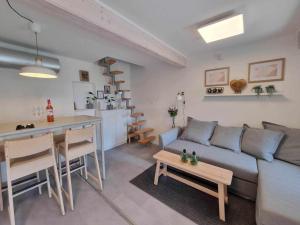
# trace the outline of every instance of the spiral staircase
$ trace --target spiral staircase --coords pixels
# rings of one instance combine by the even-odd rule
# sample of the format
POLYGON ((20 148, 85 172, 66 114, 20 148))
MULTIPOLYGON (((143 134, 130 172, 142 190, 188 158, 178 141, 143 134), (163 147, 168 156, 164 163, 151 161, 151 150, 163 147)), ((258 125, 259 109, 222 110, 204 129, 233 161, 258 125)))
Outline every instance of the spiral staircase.
POLYGON ((103 75, 110 78, 109 85, 115 86, 116 93, 121 93, 121 98, 126 104, 126 109, 131 110, 131 122, 127 126, 127 140, 130 144, 132 140, 136 141, 141 144, 146 144, 151 143, 156 137, 149 134, 155 130, 152 128, 145 127, 146 121, 144 117, 144 113, 140 112, 135 112, 135 106, 130 104, 131 98, 127 98, 125 95, 126 92, 130 92, 131 90, 121 88, 121 85, 125 83, 126 80, 116 79, 125 72, 118 70, 112 70, 111 67, 113 64, 118 63, 116 59, 110 57, 106 57, 99 60, 99 65, 105 68, 103 75))

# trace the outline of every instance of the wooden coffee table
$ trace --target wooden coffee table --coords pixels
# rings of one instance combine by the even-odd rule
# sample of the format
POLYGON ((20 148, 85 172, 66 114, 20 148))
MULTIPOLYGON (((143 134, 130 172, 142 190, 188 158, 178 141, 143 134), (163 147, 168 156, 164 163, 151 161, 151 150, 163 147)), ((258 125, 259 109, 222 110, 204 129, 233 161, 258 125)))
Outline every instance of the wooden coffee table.
POLYGON ((194 166, 189 163, 182 163, 180 155, 161 150, 161 151, 154 155, 153 158, 157 160, 155 176, 154 180, 154 184, 157 185, 160 175, 168 176, 174 179, 190 186, 208 194, 217 198, 219 202, 219 218, 223 221, 225 221, 225 203, 228 204, 227 186, 231 185, 233 173, 232 171, 215 166, 206 163, 200 162, 194 166), (217 184, 218 186, 218 190, 217 192, 178 176, 168 171, 167 169, 168 165, 172 167, 190 174, 201 178, 217 184), (164 166, 161 170, 161 163, 164 166))

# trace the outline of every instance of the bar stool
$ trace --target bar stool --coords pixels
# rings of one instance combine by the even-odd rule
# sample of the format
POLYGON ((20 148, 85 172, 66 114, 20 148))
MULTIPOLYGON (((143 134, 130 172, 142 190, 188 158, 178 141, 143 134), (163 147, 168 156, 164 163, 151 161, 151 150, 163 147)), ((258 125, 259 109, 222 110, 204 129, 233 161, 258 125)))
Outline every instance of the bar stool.
MULTIPOLYGON (((70 169, 70 162, 75 159, 79 159, 84 157, 84 170, 86 179, 89 177, 96 181, 99 185, 101 192, 103 188, 102 186, 102 182, 99 164, 96 149, 95 126, 91 126, 91 127, 73 130, 67 130, 65 136, 65 142, 59 144, 58 147, 59 155, 65 159, 66 167, 66 171, 68 186, 68 192, 62 189, 68 200, 72 211, 74 209, 73 194, 72 188, 71 173, 75 171, 70 169), (87 171, 87 154, 94 153, 95 164, 98 178, 87 171)), ((57 157, 59 158, 59 165, 60 177, 62 181, 63 172, 62 172, 61 157, 57 157)))
POLYGON ((42 136, 26 139, 17 140, 11 141, 6 141, 4 145, 5 153, 7 176, 8 201, 9 205, 9 213, 11 225, 15 225, 14 207, 13 198, 16 197, 25 192, 36 188, 40 188, 47 183, 48 193, 50 198, 53 196, 60 206, 61 212, 63 216, 65 213, 60 185, 55 157, 55 153, 53 141, 53 134, 51 133, 42 136), (13 193, 12 184, 13 181, 31 174, 36 173, 43 170, 47 171, 46 172, 46 181, 42 181, 32 186, 28 189, 13 193), (55 181, 57 189, 57 194, 52 190, 50 183, 48 168, 53 168, 55 181))
POLYGON ((0 211, 3 211, 3 202, 2 187, 2 178, 1 167, 1 163, 5 161, 4 151, 4 147, 3 143, 0 143, 0 211))

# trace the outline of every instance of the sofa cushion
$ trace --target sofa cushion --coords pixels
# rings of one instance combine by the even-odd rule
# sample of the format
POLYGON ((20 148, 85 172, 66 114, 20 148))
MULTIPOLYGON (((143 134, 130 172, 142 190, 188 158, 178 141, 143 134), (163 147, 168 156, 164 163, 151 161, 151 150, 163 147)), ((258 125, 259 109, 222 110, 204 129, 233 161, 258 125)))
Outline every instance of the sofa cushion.
POLYGON ((165 149, 174 152, 180 153, 184 149, 186 149, 188 153, 195 151, 198 156, 199 156, 201 161, 215 165, 233 171, 235 177, 248 181, 255 183, 257 182, 257 177, 258 173, 256 159, 253 157, 244 153, 237 153, 213 146, 207 146, 192 142, 184 140, 176 140, 170 144, 165 147, 165 149))
POLYGON ((267 122, 262 122, 265 129, 269 129, 271 130, 284 132, 285 136, 277 151, 275 155, 275 158, 283 160, 292 163, 296 165, 300 165, 300 129, 289 128, 284 126, 279 125, 267 122))
POLYGON ((214 145, 219 147, 228 149, 232 150, 236 152, 240 152, 241 150, 241 139, 244 128, 233 127, 229 127, 217 126, 212 137, 211 142, 210 140, 211 145, 214 145))
POLYGON ((242 151, 249 154, 264 160, 271 161, 273 160, 273 155, 276 151, 281 141, 284 136, 284 133, 279 131, 266 130, 262 129, 252 128, 246 128, 246 129, 243 135, 242 142, 242 151))
POLYGON ((299 225, 300 223, 300 175, 300 167, 275 159, 272 163, 261 160, 258 160, 259 177, 258 180, 258 193, 256 205, 257 206, 256 215, 258 225, 299 225))
POLYGON ((187 126, 184 131, 180 139, 192 141, 198 143, 206 145, 210 145, 210 143, 209 141, 213 133, 216 126, 217 126, 217 122, 216 121, 208 122, 204 121, 200 121, 196 119, 189 117, 187 126))

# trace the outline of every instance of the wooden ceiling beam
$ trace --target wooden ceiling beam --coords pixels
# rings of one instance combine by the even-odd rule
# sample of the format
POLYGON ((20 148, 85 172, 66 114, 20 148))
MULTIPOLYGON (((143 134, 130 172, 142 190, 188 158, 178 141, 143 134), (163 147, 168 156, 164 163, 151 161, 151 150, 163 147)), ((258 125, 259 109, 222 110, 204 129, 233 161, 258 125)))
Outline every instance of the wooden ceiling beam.
POLYGON ((72 19, 76 18, 81 23, 86 26, 86 25, 93 26, 92 28, 99 28, 119 40, 136 48, 161 59, 169 63, 182 67, 186 67, 186 57, 181 53, 136 24, 126 18, 114 10, 98 0, 39 0, 50 5, 64 13, 72 16, 72 19))

